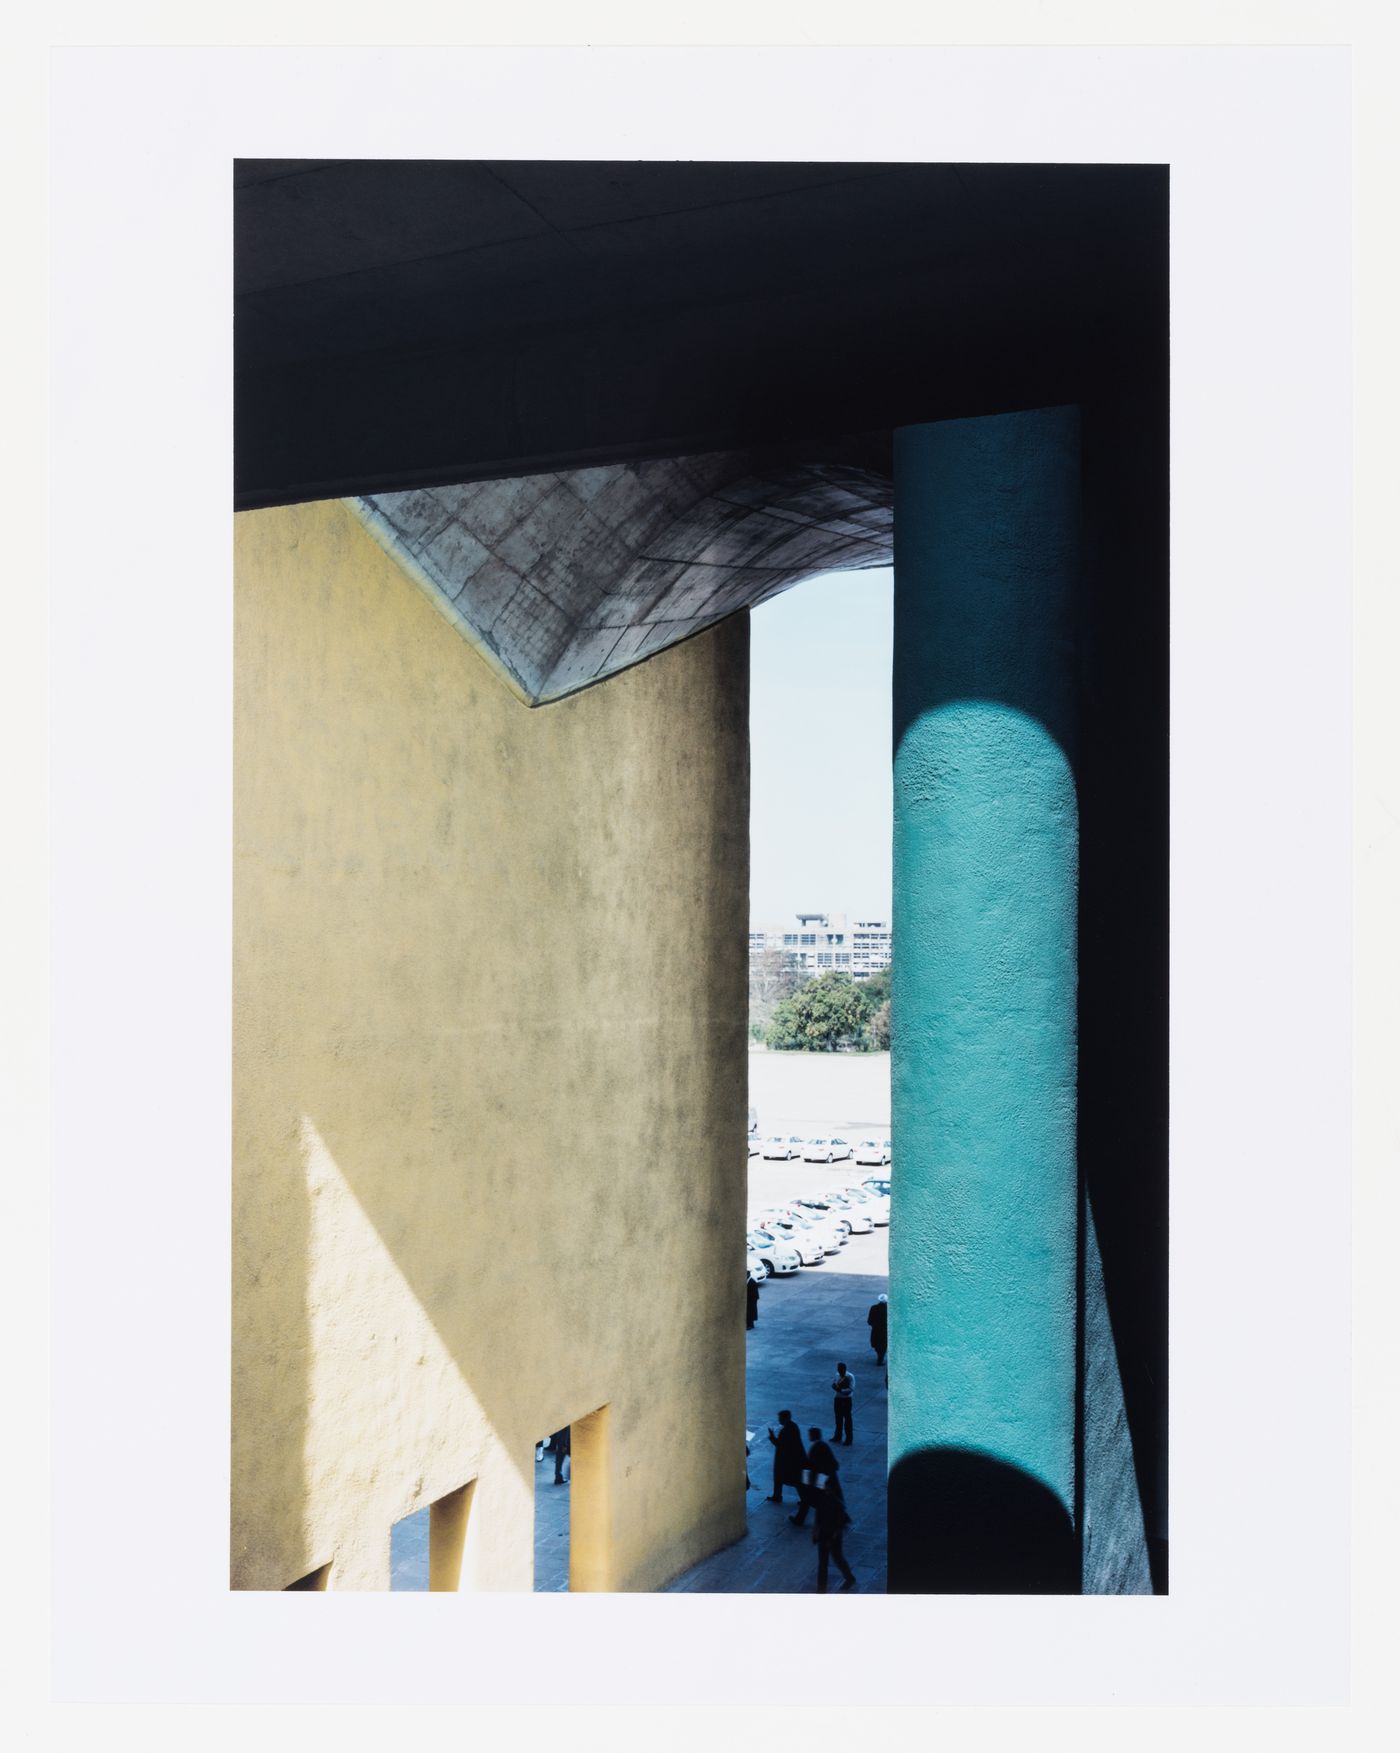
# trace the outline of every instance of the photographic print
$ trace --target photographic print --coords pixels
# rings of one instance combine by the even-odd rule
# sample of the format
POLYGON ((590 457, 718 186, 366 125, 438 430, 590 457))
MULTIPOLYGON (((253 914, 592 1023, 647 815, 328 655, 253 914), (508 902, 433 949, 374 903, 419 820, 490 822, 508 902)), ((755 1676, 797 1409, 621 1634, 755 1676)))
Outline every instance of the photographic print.
POLYGON ((231 1585, 236 1590, 1150 1595, 1167 1592, 1168 167, 1162 164, 250 158, 235 165, 234 1012, 231 1585))

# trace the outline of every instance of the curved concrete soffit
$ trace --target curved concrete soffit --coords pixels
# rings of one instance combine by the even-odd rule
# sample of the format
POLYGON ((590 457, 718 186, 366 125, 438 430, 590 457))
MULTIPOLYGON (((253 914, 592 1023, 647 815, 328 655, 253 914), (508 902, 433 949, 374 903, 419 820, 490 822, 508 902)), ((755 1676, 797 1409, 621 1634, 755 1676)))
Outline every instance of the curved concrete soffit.
POLYGON ((868 467, 826 461, 757 468, 750 454, 719 453, 361 497, 347 502, 386 549, 432 598, 522 700, 531 706, 557 700, 617 673, 820 572, 888 566, 893 554, 893 489, 890 477, 868 467))

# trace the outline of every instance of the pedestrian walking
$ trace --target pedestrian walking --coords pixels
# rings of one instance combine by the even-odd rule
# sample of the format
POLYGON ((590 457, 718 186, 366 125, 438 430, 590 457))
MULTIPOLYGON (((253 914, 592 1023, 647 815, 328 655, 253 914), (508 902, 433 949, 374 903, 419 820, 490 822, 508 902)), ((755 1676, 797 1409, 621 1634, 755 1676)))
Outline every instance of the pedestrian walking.
POLYGON ((851 1523, 837 1474, 822 1475, 815 1501, 816 1522, 813 1538, 818 1550, 817 1593, 827 1593, 828 1564, 832 1559, 844 1578, 840 1591, 845 1592, 856 1587, 856 1579, 844 1555, 842 1547, 844 1529, 851 1523))
POLYGON ((815 1507, 819 1478, 824 1475, 835 1475, 840 1469, 833 1451, 823 1438, 819 1427, 813 1426, 808 1429, 807 1463, 801 1494, 801 1502, 798 1512, 789 1518, 797 1528, 804 1526, 808 1510, 815 1507))
POLYGON ((554 1457, 554 1484, 559 1485, 565 1483, 563 1472, 564 1461, 571 1455, 571 1435, 569 1426, 554 1433, 550 1440, 550 1447, 554 1457))
POLYGON ((877 1365, 883 1365, 887 1348, 888 1301, 886 1295, 882 1294, 870 1308, 867 1319, 871 1332, 871 1345, 875 1352, 877 1365))
POLYGON ((768 1438, 775 1448, 773 1480, 773 1491, 768 1501, 781 1504, 784 1485, 792 1486, 801 1501, 803 1472, 806 1462, 806 1455, 800 1432, 787 1409, 778 1413, 779 1427, 776 1435, 772 1427, 768 1427, 768 1438))
POLYGON ((855 1377, 848 1371, 845 1362, 837 1362, 837 1375, 832 1384, 834 1395, 834 1408, 836 1428, 831 1439, 834 1443, 843 1441, 842 1434, 844 1430, 844 1441, 849 1447, 853 1440, 853 1428, 852 1415, 855 1377))
POLYGON ((746 1288, 746 1330, 753 1328, 758 1317, 759 1289, 755 1279, 748 1278, 746 1288))

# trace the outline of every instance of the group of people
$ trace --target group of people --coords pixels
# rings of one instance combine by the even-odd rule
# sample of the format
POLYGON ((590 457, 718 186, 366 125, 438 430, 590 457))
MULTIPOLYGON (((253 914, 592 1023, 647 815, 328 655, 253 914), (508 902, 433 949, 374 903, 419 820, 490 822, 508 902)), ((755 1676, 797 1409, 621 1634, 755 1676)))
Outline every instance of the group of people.
MULTIPOLYGON (((854 1438, 854 1404, 855 1378, 844 1361, 838 1361, 832 1384, 834 1429, 828 1441, 818 1426, 809 1427, 806 1442, 789 1409, 779 1411, 777 1431, 770 1426, 767 1434, 774 1449, 773 1489, 767 1501, 782 1504, 784 1489, 790 1487, 797 1495, 797 1511, 788 1518, 796 1527, 804 1527, 810 1510, 814 1521, 813 1540, 818 1552, 817 1592, 827 1592, 829 1569, 833 1561, 843 1578, 841 1592, 856 1588, 856 1579, 843 1553, 844 1531, 851 1523, 839 1477, 840 1468, 833 1446, 852 1446, 854 1438)), ((884 1366, 888 1345, 888 1301, 882 1293, 871 1306, 866 1319, 877 1366, 884 1366)), ((746 1328, 752 1329, 757 1319, 759 1292, 757 1283, 748 1280, 746 1328)))
MULTIPOLYGON (((827 1592, 829 1565, 833 1561, 843 1577, 842 1592, 855 1588, 857 1581, 843 1553, 844 1530, 851 1522, 840 1483, 839 1462, 818 1426, 809 1427, 806 1446, 789 1410, 779 1411, 777 1432, 770 1426, 767 1433, 774 1448, 774 1489, 768 1501, 782 1504, 785 1485, 797 1491, 798 1511, 788 1519, 798 1528, 804 1526, 810 1509, 814 1517, 813 1540, 818 1552, 817 1592, 827 1592)), ((853 1389, 853 1381, 842 1364, 838 1366, 838 1382, 844 1377, 853 1389)), ((849 1424, 849 1396, 846 1406, 849 1424)))

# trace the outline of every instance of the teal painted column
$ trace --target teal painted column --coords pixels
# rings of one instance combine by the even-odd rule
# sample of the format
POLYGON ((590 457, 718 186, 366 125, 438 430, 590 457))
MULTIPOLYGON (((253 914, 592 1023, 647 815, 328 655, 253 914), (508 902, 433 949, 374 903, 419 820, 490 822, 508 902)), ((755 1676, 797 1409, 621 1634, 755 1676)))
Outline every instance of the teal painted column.
POLYGON ((1073 770, 1074 626, 1079 540, 1079 437, 1077 409, 1054 408, 902 428, 895 435, 893 1139, 889 1375, 889 1569, 891 1591, 1073 1592, 1080 1584, 1075 1514, 1079 1240, 1076 1151, 1077 813, 1073 770))

